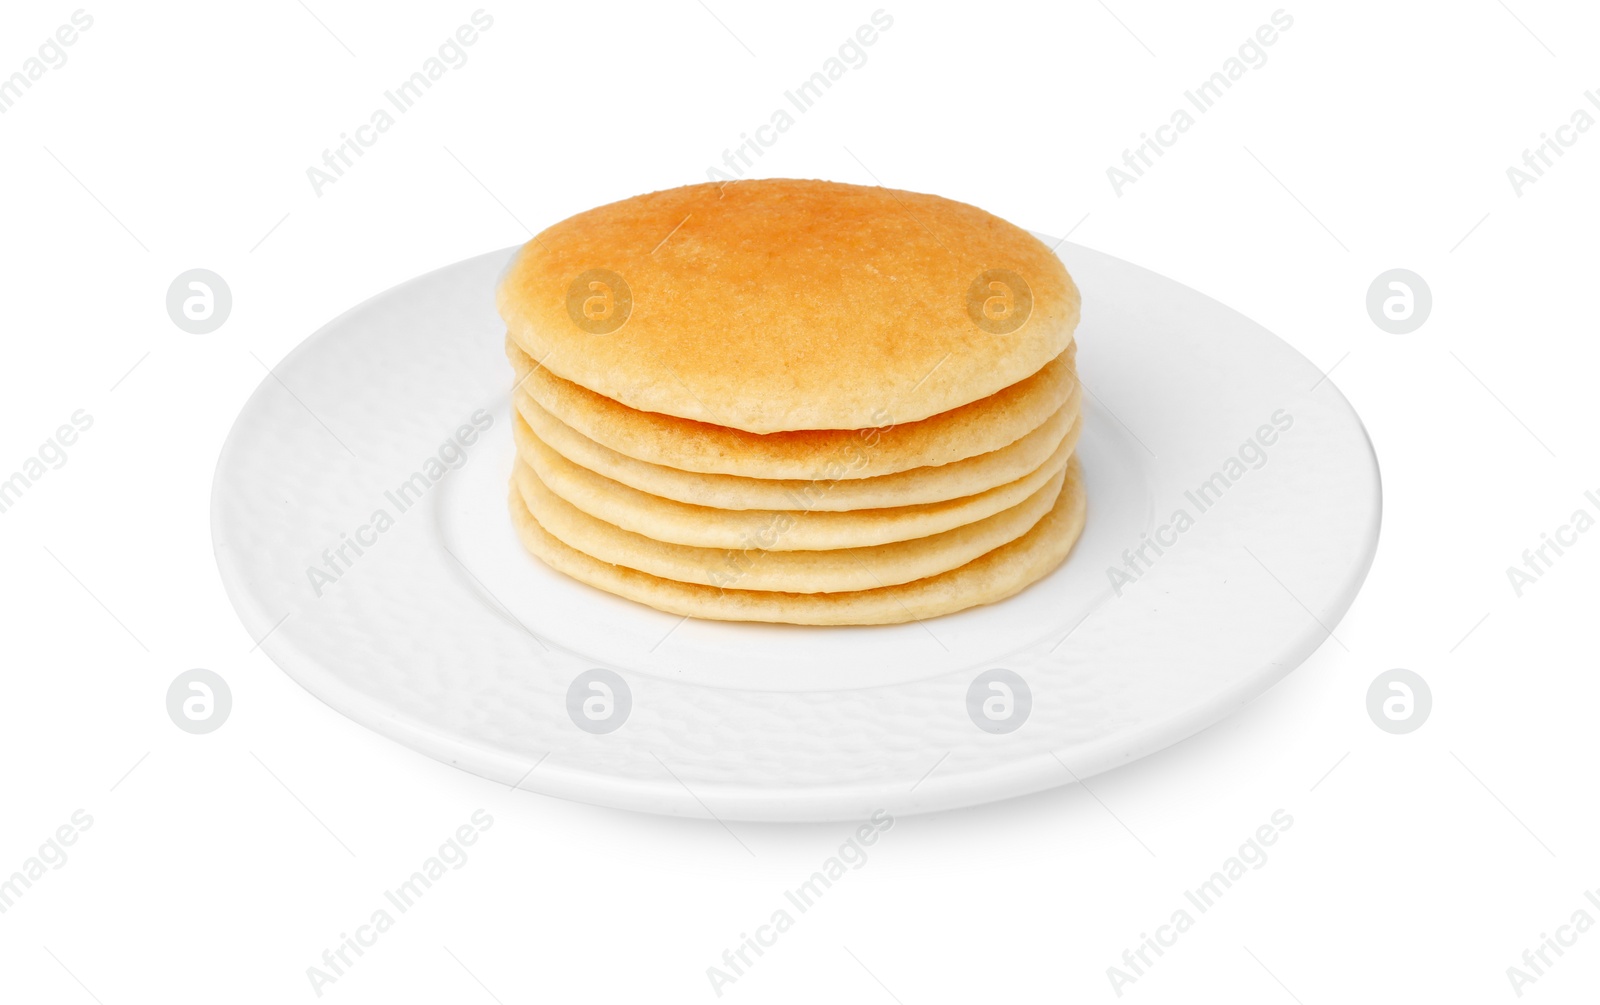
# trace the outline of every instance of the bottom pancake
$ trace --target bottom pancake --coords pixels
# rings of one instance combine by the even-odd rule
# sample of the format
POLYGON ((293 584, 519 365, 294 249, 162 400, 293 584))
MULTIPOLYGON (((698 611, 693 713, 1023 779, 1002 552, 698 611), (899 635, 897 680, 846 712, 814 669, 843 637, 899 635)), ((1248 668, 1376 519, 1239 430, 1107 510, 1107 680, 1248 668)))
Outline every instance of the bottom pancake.
POLYGON ((510 510, 523 546, 552 568, 589 585, 673 614, 709 619, 819 625, 891 624, 934 617, 1008 598, 1054 570, 1067 556, 1081 533, 1086 515, 1086 497, 1078 461, 1073 458, 1054 506, 1028 533, 955 569, 904 584, 850 592, 812 594, 726 589, 665 579, 595 559, 562 543, 540 525, 529 511, 515 482, 510 489, 510 510))

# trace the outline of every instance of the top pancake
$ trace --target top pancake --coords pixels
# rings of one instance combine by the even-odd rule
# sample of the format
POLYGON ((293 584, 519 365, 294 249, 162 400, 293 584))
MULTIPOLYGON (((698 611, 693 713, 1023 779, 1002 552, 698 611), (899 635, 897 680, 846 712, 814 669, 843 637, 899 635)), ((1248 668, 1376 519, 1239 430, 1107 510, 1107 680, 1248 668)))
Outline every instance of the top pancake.
POLYGON ((879 425, 887 412, 899 422, 921 419, 984 398, 1033 374, 1068 348, 1079 317, 1079 293, 1058 258, 1027 232, 974 207, 929 195, 819 181, 751 180, 728 184, 701 184, 640 196, 582 213, 543 231, 525 246, 501 282, 498 305, 514 341, 556 375, 633 408, 759 433, 812 429, 859 429, 879 425))

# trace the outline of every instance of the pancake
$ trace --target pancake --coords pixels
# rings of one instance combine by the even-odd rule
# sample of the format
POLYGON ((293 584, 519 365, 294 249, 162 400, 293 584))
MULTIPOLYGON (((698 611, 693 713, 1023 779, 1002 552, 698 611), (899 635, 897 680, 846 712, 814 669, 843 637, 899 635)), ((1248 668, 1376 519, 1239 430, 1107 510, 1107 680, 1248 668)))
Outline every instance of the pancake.
POLYGON ((1035 373, 1069 346, 1079 319, 1080 295, 1059 258, 1028 232, 975 207, 930 195, 821 181, 762 179, 729 184, 705 183, 630 198, 578 214, 543 231, 525 245, 499 285, 498 305, 513 340, 562 378, 627 407, 756 433, 852 429, 877 425, 888 402, 896 423, 920 420, 995 394, 1035 373))
POLYGON ((930 536, 977 521, 1021 503, 1067 465, 1072 446, 1064 441, 1042 466, 1022 478, 972 496, 915 506, 900 506, 844 512, 810 512, 803 510, 725 510, 674 501, 639 491, 570 462, 533 435, 523 423, 515 423, 518 453, 552 492, 590 516, 657 541, 705 548, 736 549, 758 548, 769 551, 813 551, 866 547, 930 536))
POLYGON ((929 618, 1008 598, 1051 572, 1064 560, 1083 529, 1087 502, 1076 459, 1072 460, 1053 508, 1026 534, 952 571, 903 584, 853 592, 804 594, 731 589, 674 581, 601 561, 567 546, 548 532, 532 517, 515 484, 510 489, 510 511, 524 546, 547 565, 583 583, 672 614, 722 620, 774 622, 815 625, 889 624, 929 618))
POLYGON ((526 463, 517 462, 514 480, 531 515, 547 532, 566 545, 596 559, 671 580, 744 590, 827 593, 865 590, 904 583, 949 571, 1025 534, 1054 506, 1065 474, 1061 472, 1017 506, 942 534, 878 546, 827 551, 729 551, 664 543, 629 532, 585 514, 550 491, 526 463))
POLYGON ((633 409, 555 375, 508 340, 506 350, 517 374, 517 386, 554 417, 594 441, 634 459, 687 471, 771 479, 852 479, 878 476, 928 466, 940 466, 997 450, 1024 437, 1047 421, 1077 390, 1074 347, 1070 347, 1027 378, 988 397, 918 421, 903 422, 892 400, 863 428, 794 431, 760 435, 724 426, 633 409))
POLYGON ((928 503, 975 494, 1020 478, 1038 468, 1068 438, 1075 445, 1081 426, 1078 415, 1077 392, 1038 428, 1001 449, 946 465, 916 468, 879 477, 845 480, 813 479, 759 479, 689 472, 634 459, 595 442, 561 422, 524 394, 515 395, 516 423, 526 423, 531 432, 569 461, 641 491, 681 502, 732 510, 800 508, 812 511, 842 511, 928 503))

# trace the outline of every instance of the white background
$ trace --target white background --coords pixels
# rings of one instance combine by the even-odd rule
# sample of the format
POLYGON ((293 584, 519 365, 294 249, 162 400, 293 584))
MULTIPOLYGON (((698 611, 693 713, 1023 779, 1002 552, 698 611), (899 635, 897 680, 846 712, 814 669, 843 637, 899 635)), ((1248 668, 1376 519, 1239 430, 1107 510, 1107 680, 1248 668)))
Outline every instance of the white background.
MULTIPOLYGON (((1148 175, 1118 196, 1105 172, 1271 17, 1275 5, 1072 0, 1038 5, 887 5, 894 26, 759 163, 759 174, 826 178, 940 193, 1151 268, 1239 308, 1328 369, 1368 424, 1385 474, 1385 529, 1370 579, 1333 643, 1223 725, 1107 777, 997 805, 897 822, 855 870, 722 997, 732 1002, 1116 1001, 1106 972, 1280 807, 1295 820, 1270 856, 1122 995, 1145 1002, 1515 1001, 1505 969, 1580 908, 1600 882, 1600 815, 1594 810, 1596 533, 1518 599, 1504 572, 1598 490, 1593 299, 1600 130, 1588 133, 1519 197, 1505 170, 1588 102, 1600 23, 1593 7, 1540 0, 1289 5, 1295 24, 1148 175), (1417 733, 1393 737, 1367 719, 1366 686, 1390 667, 1413 668, 1433 686, 1434 714, 1417 733), (1434 315, 1413 335, 1386 335, 1365 314, 1368 283, 1394 266, 1416 270, 1433 288, 1434 315)), ((495 820, 470 857, 322 996, 337 1001, 717 1001, 705 973, 848 836, 849 826, 733 825, 653 818, 507 791, 382 739, 332 712, 254 651, 219 587, 208 532, 208 483, 230 421, 269 365, 346 307, 421 272, 510 243, 586 207, 699 179, 870 17, 877 3, 743 4, 730 0, 488 6, 494 27, 344 178, 317 196, 305 173, 470 16, 476 5, 267 1, 89 7, 95 23, 1 118, 0 478, 18 469, 77 408, 94 416, 93 428, 0 521, 4 667, 0 873, 10 873, 80 807, 94 824, 0 920, 0 999, 21 1002, 313 1002, 306 971, 479 807, 495 820), (233 687, 232 718, 206 737, 178 731, 163 707, 168 682, 191 666, 217 670, 233 687), (180 332, 163 309, 168 283, 195 266, 217 271, 233 287, 233 316, 211 336, 180 332)), ((76 8, 32 2, 0 12, 0 76, 16 71, 76 8)), ((1586 933, 1523 997, 1573 1002, 1600 983, 1600 934, 1586 933)))

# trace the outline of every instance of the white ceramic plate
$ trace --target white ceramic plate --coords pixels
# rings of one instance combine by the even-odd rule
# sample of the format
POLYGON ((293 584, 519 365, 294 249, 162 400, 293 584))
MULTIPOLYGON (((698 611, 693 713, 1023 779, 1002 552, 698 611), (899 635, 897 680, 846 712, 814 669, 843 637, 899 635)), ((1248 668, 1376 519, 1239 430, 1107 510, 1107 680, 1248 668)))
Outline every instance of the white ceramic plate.
POLYGON ((860 819, 881 808, 900 815, 969 805, 1049 788, 1111 769, 1200 731, 1264 690, 1315 651, 1350 605, 1374 555, 1381 511, 1377 463, 1358 417, 1332 383, 1292 348, 1230 309, 1167 279, 1087 249, 1064 244, 1060 253, 1084 294, 1078 365, 1087 389, 1081 455, 1089 496, 1087 528, 1064 567, 1006 602, 906 626, 810 628, 683 620, 586 587, 552 572, 521 549, 507 515, 510 371, 491 292, 511 250, 484 255, 410 281, 344 314, 297 347, 249 399, 223 448, 215 478, 211 521, 221 577, 246 627, 272 659, 310 691, 352 719, 441 760, 502 783, 572 799, 655 812, 746 820, 860 819))

